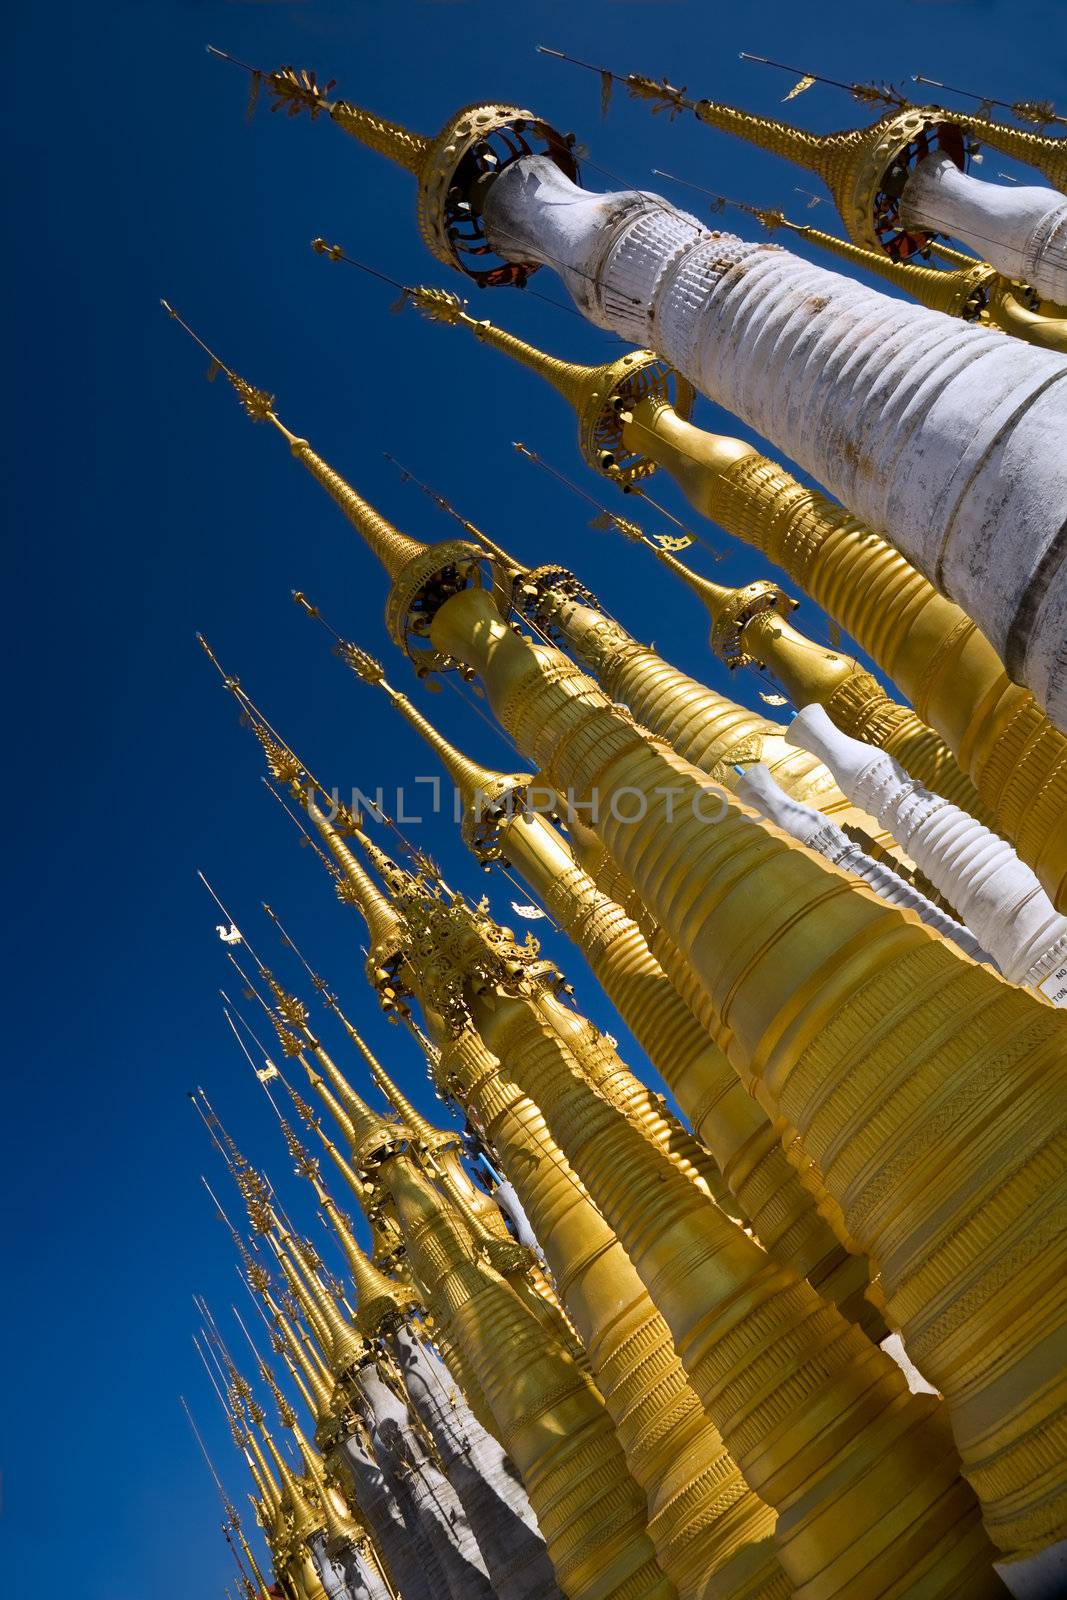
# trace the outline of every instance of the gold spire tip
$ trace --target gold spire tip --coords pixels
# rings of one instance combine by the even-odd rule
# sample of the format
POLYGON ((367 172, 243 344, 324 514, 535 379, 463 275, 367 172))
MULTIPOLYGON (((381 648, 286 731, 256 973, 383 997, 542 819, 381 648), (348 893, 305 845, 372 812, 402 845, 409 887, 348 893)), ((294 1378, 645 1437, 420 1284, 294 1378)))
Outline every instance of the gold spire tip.
POLYGON ((402 297, 394 309, 400 309, 404 301, 404 297, 412 295, 415 291, 391 276, 346 253, 339 243, 330 244, 321 236, 311 240, 311 249, 317 254, 322 255, 335 262, 341 262, 383 282, 400 291, 402 297))
POLYGON ((199 348, 208 356, 210 364, 206 376, 209 382, 214 380, 220 372, 227 378, 247 415, 254 421, 278 421, 275 415, 276 397, 267 391, 255 387, 233 371, 176 311, 166 300, 161 298, 160 304, 170 317, 175 320, 199 348))
POLYGON ((353 642, 344 638, 322 615, 318 607, 312 603, 302 591, 291 591, 293 600, 307 616, 320 623, 334 639, 333 653, 365 682, 380 685, 391 697, 394 692, 386 680, 383 665, 369 653, 353 642))
POLYGON ((203 634, 197 631, 195 637, 207 657, 215 667, 223 681, 223 686, 232 691, 239 689, 239 679, 227 673, 222 667, 215 653, 203 634))

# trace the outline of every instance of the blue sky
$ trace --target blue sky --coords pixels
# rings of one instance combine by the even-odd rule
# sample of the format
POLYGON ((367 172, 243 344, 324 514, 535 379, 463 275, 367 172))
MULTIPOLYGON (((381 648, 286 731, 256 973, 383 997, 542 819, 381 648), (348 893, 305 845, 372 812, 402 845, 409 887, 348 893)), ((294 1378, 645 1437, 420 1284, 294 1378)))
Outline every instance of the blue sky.
MULTIPOLYGON (((203 51, 209 41, 267 69, 289 62, 337 79, 337 93, 432 134, 461 103, 497 97, 529 106, 585 143, 596 165, 644 187, 656 165, 737 197, 802 213, 802 174, 686 119, 671 124, 620 94, 602 121, 596 79, 533 53, 537 41, 771 113, 790 80, 737 59, 742 48, 846 78, 903 79, 914 70, 1006 97, 1065 97, 1062 12, 1040 0, 1022 12, 998 0, 716 8, 680 0, 502 6, 479 3, 158 3, 24 8, 13 24, 7 94, 14 355, 9 562, 9 825, 7 1203, 5 1470, 9 1584, 97 1600, 220 1596, 231 1577, 213 1490, 176 1402, 187 1393, 236 1501, 248 1487, 190 1343, 198 1291, 226 1324, 240 1285, 197 1175, 228 1186, 185 1097, 200 1082, 249 1154, 270 1169, 310 1231, 318 1226, 286 1159, 268 1106, 224 1027, 216 989, 231 982, 199 867, 283 978, 300 978, 258 908, 268 899, 391 1067, 430 1108, 413 1048, 377 1015, 360 973, 361 928, 259 784, 261 756, 193 639, 197 629, 325 781, 370 789, 434 770, 411 733, 328 655, 325 638, 288 601, 302 587, 338 627, 381 656, 399 688, 414 681, 383 630, 384 582, 356 538, 271 432, 247 422, 225 384, 204 385, 205 361, 157 307, 164 294, 238 372, 278 394, 280 415, 395 520, 426 539, 449 537, 453 527, 381 459, 388 449, 527 561, 568 561, 626 625, 723 690, 728 674, 709 658, 697 607, 638 551, 588 529, 588 510, 509 449, 518 437, 584 484, 570 415, 552 393, 466 337, 390 311, 389 288, 313 256, 307 241, 322 233, 397 279, 463 288, 418 242, 412 181, 326 124, 245 113, 247 81, 203 51)), ((615 344, 562 308, 517 293, 472 291, 478 310, 564 356, 600 360, 615 344)), ((498 766, 517 764, 466 699, 416 690, 417 699, 469 751, 498 766)), ((479 875, 446 819, 414 829, 453 879, 508 913, 511 886, 479 875)), ((816 87, 793 108, 804 125, 825 130, 859 120, 846 95, 816 87)), ((626 1039, 577 957, 550 939, 587 1012, 626 1039)), ((710 527, 724 561, 696 560, 728 582, 763 574, 758 561, 710 527)), ((758 679, 741 677, 729 692, 757 707, 758 679)), ((682 500, 663 479, 653 491, 684 518, 682 500)), ((563 290, 544 272, 532 286, 562 304, 563 290)), ((731 425, 703 403, 705 425, 731 425)), ((1007 167, 991 153, 984 177, 1007 167)))

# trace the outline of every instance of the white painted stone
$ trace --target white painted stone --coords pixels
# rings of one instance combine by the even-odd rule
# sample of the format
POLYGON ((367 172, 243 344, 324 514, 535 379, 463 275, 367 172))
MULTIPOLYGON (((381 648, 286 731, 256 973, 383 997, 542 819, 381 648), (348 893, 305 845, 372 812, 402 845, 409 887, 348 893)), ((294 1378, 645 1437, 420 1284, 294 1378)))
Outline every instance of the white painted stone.
POLYGON ((966 245, 1005 277, 1027 281, 1042 297, 1060 305, 1067 304, 1067 197, 1048 187, 1000 185, 982 181, 960 171, 948 155, 934 153, 919 163, 908 178, 901 199, 901 216, 903 223, 951 237, 966 245))
POLYGON ((996 646, 1012 677, 1031 688, 1057 726, 1067 732, 1067 364, 1067 357, 902 301, 764 243, 754 244, 710 230, 655 195, 634 191, 595 196, 579 189, 546 157, 528 157, 510 166, 485 196, 484 219, 491 246, 514 260, 541 261, 557 269, 578 307, 596 324, 656 350, 707 395, 760 432, 905 556, 976 620, 996 646))
POLYGON ((1061 1541, 1037 1555, 1020 1562, 998 1563, 995 1568, 1009 1592, 1018 1600, 1062 1600, 1067 1593, 1067 1541, 1061 1541))
POLYGON ((328 1554, 326 1546, 326 1533, 321 1531, 309 1537, 308 1544, 313 1562, 323 1588, 329 1600, 379 1600, 364 1586, 357 1586, 350 1581, 346 1564, 328 1554))
POLYGON ((410 1326, 402 1325, 389 1334, 388 1343, 399 1363, 410 1404, 432 1437, 447 1478, 462 1505, 495 1592, 515 1600, 562 1600, 548 1552, 518 1472, 500 1445, 474 1417, 443 1363, 410 1326))
POLYGON ((511 1223, 518 1241, 526 1247, 533 1250, 542 1261, 543 1253, 516 1192, 513 1186, 505 1179, 500 1179, 493 1190, 492 1196, 501 1212, 511 1223))
POLYGON ((791 836, 841 869, 860 878, 888 903, 914 912, 925 923, 956 944, 975 960, 987 962, 991 959, 968 928, 950 917, 890 868, 868 855, 838 826, 817 810, 791 797, 779 786, 769 768, 761 763, 748 767, 739 778, 736 787, 738 797, 791 836))
POLYGON ((409 1525, 414 1536, 425 1541, 431 1560, 436 1560, 443 1581, 438 1585, 437 1600, 494 1600, 485 1565, 464 1510, 454 1489, 429 1455, 414 1428, 406 1403, 397 1396, 372 1364, 360 1370, 359 1388, 367 1403, 367 1419, 377 1459, 402 1507, 407 1496, 415 1517, 409 1525))
POLYGON ((881 1342, 880 1348, 894 1360, 904 1374, 911 1392, 938 1395, 939 1391, 929 1383, 910 1359, 905 1349, 901 1336, 894 1332, 881 1342))
POLYGON ((826 763, 849 798, 875 815, 958 912, 1010 982, 1036 987, 1067 960, 1067 918, 1057 912, 1030 868, 1018 858, 1011 846, 960 808, 925 789, 888 754, 841 733, 821 706, 813 704, 799 712, 790 726, 791 739, 826 763))
POLYGON ((404 1511, 393 1493, 382 1469, 361 1433, 357 1431, 346 1436, 337 1447, 334 1463, 342 1478, 351 1480, 353 1495, 361 1514, 373 1534, 394 1581, 406 1600, 439 1600, 440 1588, 436 1566, 431 1566, 421 1558, 422 1552, 405 1519, 404 1511))

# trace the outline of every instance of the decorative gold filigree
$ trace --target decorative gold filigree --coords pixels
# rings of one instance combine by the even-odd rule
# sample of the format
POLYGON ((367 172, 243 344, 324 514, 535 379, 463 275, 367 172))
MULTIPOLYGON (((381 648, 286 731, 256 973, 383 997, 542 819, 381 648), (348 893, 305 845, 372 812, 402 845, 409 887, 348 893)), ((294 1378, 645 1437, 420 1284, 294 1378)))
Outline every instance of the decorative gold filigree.
POLYGON ((274 416, 276 408, 276 397, 267 391, 254 386, 236 374, 230 374, 230 381, 239 401, 249 418, 254 421, 268 421, 274 416))
POLYGON ((268 1235, 271 1231, 274 1224, 274 1219, 269 1205, 262 1199, 255 1195, 245 1195, 246 1208, 250 1224, 254 1231, 262 1235, 268 1235))
POLYGON ((252 731, 264 750, 269 772, 273 778, 291 789, 298 786, 304 771, 294 754, 272 736, 264 725, 246 709, 242 714, 241 723, 252 731))
POLYGON ((652 101, 652 115, 667 112, 669 120, 673 121, 681 111, 692 108, 692 103, 687 97, 687 89, 673 86, 665 78, 658 81, 639 74, 628 74, 625 81, 630 97, 652 101))
POLYGON ((456 325, 465 313, 466 302, 453 292, 424 285, 409 287, 405 287, 403 293, 405 300, 430 320, 442 322, 449 325, 456 325))
POLYGON ((353 642, 346 640, 338 640, 332 650, 361 680, 370 684, 380 683, 385 677, 384 669, 381 663, 353 642))
POLYGON ((310 69, 296 69, 291 66, 284 66, 275 72, 259 75, 273 99, 270 109, 273 114, 284 107, 288 116, 295 117, 306 109, 314 121, 323 110, 329 112, 331 108, 329 101, 325 98, 335 86, 336 80, 331 79, 320 89, 315 72, 310 69))
POLYGON ((296 1172, 313 1183, 319 1177, 319 1162, 309 1154, 286 1119, 280 1118, 280 1127, 296 1172))
POLYGON ((269 1272, 259 1263, 249 1257, 245 1265, 245 1270, 250 1286, 257 1294, 264 1295, 270 1291, 272 1282, 269 1272))
POLYGON ((308 1008, 296 997, 287 993, 278 986, 272 983, 272 987, 280 1014, 289 1024, 306 1032, 309 1015, 308 1008))

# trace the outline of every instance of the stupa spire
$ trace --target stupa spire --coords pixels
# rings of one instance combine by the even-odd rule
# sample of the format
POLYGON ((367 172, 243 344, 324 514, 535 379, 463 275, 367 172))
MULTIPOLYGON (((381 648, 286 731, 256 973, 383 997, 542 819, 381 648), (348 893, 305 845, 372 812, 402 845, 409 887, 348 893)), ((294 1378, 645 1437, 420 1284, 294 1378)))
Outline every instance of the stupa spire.
MULTIPOLYGON (((382 1208, 380 1189, 360 1175, 322 1126, 321 1121, 293 1088, 287 1084, 293 1102, 305 1126, 313 1131, 326 1154, 356 1200, 371 1232, 374 1262, 388 1266, 389 1270, 403 1273, 406 1263, 403 1242, 394 1218, 382 1208)), ((307 1063, 307 1068, 313 1087, 343 1127, 352 1128, 343 1111, 322 1080, 307 1063)), ((348 1136, 349 1148, 354 1142, 354 1134, 350 1131, 348 1136)))
POLYGON ((333 1372, 330 1356, 331 1347, 330 1332, 320 1313, 315 1297, 310 1293, 304 1279, 298 1271, 289 1253, 284 1249, 277 1238, 271 1237, 269 1243, 275 1254, 285 1282, 287 1294, 286 1301, 294 1326, 298 1329, 302 1322, 308 1330, 307 1345, 310 1360, 321 1368, 326 1379, 332 1386, 333 1372))
POLYGON ((367 1355, 364 1342, 341 1311, 329 1290, 324 1286, 314 1264, 315 1258, 307 1241, 295 1238, 279 1226, 278 1237, 287 1259, 303 1282, 328 1337, 326 1350, 333 1373, 339 1377, 363 1363, 367 1355))
POLYGON ((262 1297, 271 1325, 276 1331, 281 1344, 280 1352, 295 1380, 306 1390, 309 1409, 317 1425, 322 1423, 331 1415, 333 1391, 324 1364, 313 1358, 303 1340, 299 1337, 282 1308, 269 1293, 263 1293, 262 1297))
POLYGON ((211 373, 221 371, 229 378, 247 414, 255 421, 269 421, 288 441, 292 452, 326 490, 392 581, 386 616, 390 634, 422 673, 451 664, 427 645, 428 613, 453 592, 482 583, 486 552, 467 540, 448 540, 430 546, 401 532, 319 456, 307 441, 291 433, 277 418, 274 396, 239 379, 190 328, 165 300, 160 303, 211 358, 211 373))
POLYGON ((396 958, 399 924, 392 906, 346 845, 341 831, 358 832, 358 824, 347 807, 336 801, 286 743, 280 738, 235 678, 225 673, 206 640, 198 634, 200 644, 220 674, 225 687, 238 702, 250 728, 263 749, 272 779, 286 787, 293 798, 301 805, 339 867, 342 877, 339 893, 356 904, 367 923, 370 940, 370 960, 377 981, 386 982, 396 958))
MULTIPOLYGON (((923 229, 907 230, 900 220, 897 197, 911 168, 933 149, 946 154, 962 169, 968 151, 965 131, 956 120, 937 107, 892 106, 871 125, 824 134, 812 134, 781 119, 750 113, 714 100, 690 98, 684 89, 634 73, 622 77, 610 72, 634 97, 651 101, 656 108, 691 112, 698 120, 816 174, 828 188, 852 239, 903 259, 927 243, 929 236, 923 229)), ((600 73, 606 71, 553 50, 543 52, 600 73)))
POLYGON ((418 1298, 408 1286, 391 1281, 370 1259, 358 1244, 348 1218, 337 1205, 322 1179, 317 1166, 288 1125, 282 1123, 289 1151, 302 1175, 311 1183, 322 1211, 330 1222, 342 1248, 356 1289, 357 1301, 356 1320, 359 1331, 367 1338, 375 1337, 386 1323, 390 1325, 408 1316, 418 1305, 418 1298))
POLYGON ((670 404, 685 418, 691 414, 695 395, 691 385, 651 350, 632 350, 610 362, 586 366, 554 357, 485 319, 472 318, 457 295, 430 287, 419 286, 405 289, 406 298, 430 321, 467 329, 474 337, 530 370, 554 387, 576 414, 579 427, 579 446, 584 457, 596 468, 609 457, 615 475, 624 482, 636 481, 654 470, 654 463, 625 448, 619 414, 641 400, 656 397, 670 404))
POLYGON ((274 100, 272 111, 283 109, 292 117, 307 109, 313 121, 323 113, 359 142, 413 173, 419 172, 433 141, 389 120, 343 100, 332 101, 327 98, 335 83, 333 79, 320 86, 314 71, 286 66, 274 71, 264 72, 213 46, 207 46, 207 53, 241 67, 252 75, 254 95, 265 90, 274 100))
POLYGON ((571 177, 578 175, 572 151, 573 138, 562 136, 532 113, 508 104, 482 103, 466 106, 455 112, 435 138, 429 138, 345 100, 327 98, 335 83, 333 79, 320 87, 314 72, 287 67, 266 73, 211 46, 209 52, 251 73, 254 97, 262 87, 273 99, 272 110, 285 109, 290 117, 306 110, 314 121, 323 113, 352 137, 414 175, 418 185, 418 224, 425 244, 440 261, 466 273, 480 284, 523 283, 534 268, 494 259, 486 247, 478 207, 479 179, 496 174, 526 154, 544 153, 571 177))
MULTIPOLYGON (((382 1065, 363 1037, 343 1012, 336 997, 325 983, 311 968, 295 943, 270 908, 265 908, 289 946, 304 966, 313 985, 323 1001, 336 1015, 367 1067, 375 1084, 391 1106, 403 1132, 410 1134, 457 1203, 472 1215, 479 1235, 491 1240, 506 1235, 506 1229, 497 1207, 472 1183, 460 1160, 462 1142, 456 1128, 438 1128, 415 1107, 382 1065)), ((375 1240, 375 1254, 381 1261, 396 1261, 396 1239, 388 1236, 382 1211, 375 1191, 365 1190, 360 1202, 375 1240)))
POLYGON ((209 378, 221 372, 229 381, 250 421, 270 423, 286 440, 292 453, 329 494, 350 523, 392 578, 396 578, 406 565, 425 551, 425 545, 402 533, 371 506, 314 451, 307 440, 292 433, 278 418, 275 398, 270 392, 253 386, 228 367, 165 299, 161 305, 210 359, 209 378))
POLYGON ((223 1344, 204 1302, 195 1301, 206 1316, 211 1336, 204 1332, 204 1347, 194 1337, 194 1343, 233 1429, 235 1442, 247 1459, 251 1456, 249 1464, 267 1510, 276 1527, 281 1510, 281 1492, 270 1465, 265 1457, 253 1426, 265 1429, 265 1416, 248 1382, 242 1375, 223 1344), (209 1353, 225 1387, 225 1400, 204 1351, 209 1353), (220 1352, 225 1361, 225 1373, 220 1363, 220 1352))
POLYGON ((279 1214, 267 1185, 259 1174, 250 1168, 237 1176, 253 1230, 267 1240, 277 1257, 290 1287, 314 1331, 335 1375, 340 1375, 364 1359, 364 1346, 318 1277, 307 1242, 298 1238, 279 1214))
MULTIPOLYGON (((321 1527, 321 1520, 314 1510, 304 1487, 276 1442, 267 1424, 263 1408, 254 1400, 249 1403, 250 1413, 264 1443, 281 1485, 281 1500, 291 1519, 290 1535, 294 1543, 301 1544, 321 1527)), ((282 1425, 288 1428, 296 1424, 295 1414, 276 1382, 267 1364, 261 1360, 259 1373, 273 1394, 282 1425)))
POLYGON ((307 613, 322 623, 335 639, 334 653, 361 681, 379 689, 397 712, 401 715, 435 753, 457 789, 464 811, 464 829, 478 820, 490 802, 497 804, 504 801, 507 793, 515 793, 523 782, 533 782, 532 776, 524 774, 506 774, 483 765, 460 751, 414 704, 409 698, 390 684, 381 663, 356 643, 337 634, 323 618, 318 608, 301 595, 300 600, 307 613))
POLYGON ((269 1600, 269 1592, 262 1572, 245 1535, 241 1520, 224 1487, 184 1395, 180 1395, 179 1400, 204 1459, 220 1498, 226 1518, 222 1528, 228 1540, 231 1529, 237 1538, 256 1585, 252 1592, 256 1600, 269 1600))

